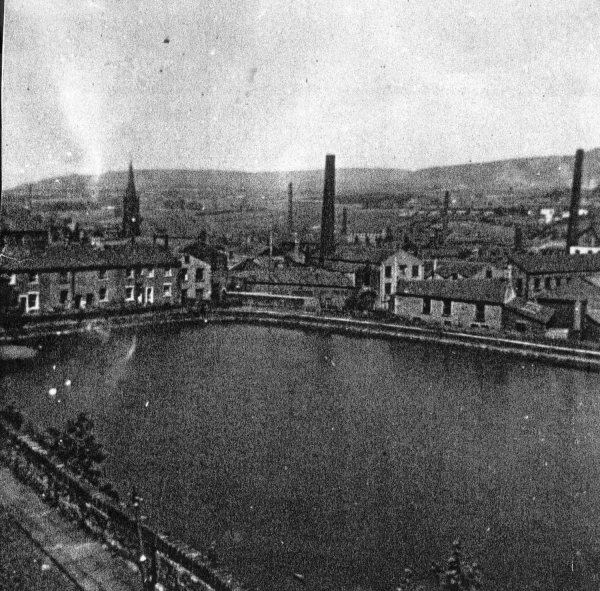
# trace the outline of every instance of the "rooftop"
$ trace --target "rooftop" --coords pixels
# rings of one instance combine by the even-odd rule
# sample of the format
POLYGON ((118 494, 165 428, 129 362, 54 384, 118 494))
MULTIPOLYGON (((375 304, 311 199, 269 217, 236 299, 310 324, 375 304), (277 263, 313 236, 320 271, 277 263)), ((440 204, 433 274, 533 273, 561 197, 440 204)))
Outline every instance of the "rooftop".
MULTIPOLYGON (((461 276, 464 278, 469 278, 483 270, 494 267, 490 263, 457 260, 438 260, 437 263, 436 274, 444 278, 451 277, 456 274, 461 276)), ((430 272, 433 273, 433 269, 430 265, 429 268, 430 272)))
POLYGON ((600 254, 572 255, 564 253, 550 254, 539 254, 516 254, 511 256, 509 260, 513 265, 529 274, 576 273, 593 273, 600 272, 600 254))
POLYGON ((546 300, 581 301, 593 299, 600 299, 600 285, 581 277, 576 277, 569 283, 561 286, 551 291, 544 291, 537 295, 537 299, 546 300))
POLYGON ((336 261, 360 263, 380 264, 392 256, 399 253, 410 263, 417 264, 423 262, 409 253, 399 249, 387 248, 382 248, 373 246, 357 245, 341 245, 336 248, 335 253, 328 257, 328 260, 336 261))
POLYGON ((135 244, 129 244, 107 249, 100 249, 87 246, 71 245, 51 245, 42 250, 34 250, 19 248, 8 250, 2 260, 2 267, 8 271, 59 271, 65 269, 123 268, 142 266, 178 266, 178 259, 167 249, 163 247, 135 244))
POLYGON ((354 288, 353 282, 350 278, 343 274, 312 267, 288 267, 290 268, 264 269, 257 269, 236 273, 236 277, 244 279, 249 283, 281 284, 332 287, 349 288, 354 288))
POLYGON ((511 309, 514 312, 529 319, 545 324, 551 319, 554 314, 554 310, 533 301, 520 298, 515 298, 507 304, 507 308, 511 309))
POLYGON ((397 291, 397 296, 429 297, 435 299, 448 299, 456 301, 489 303, 494 304, 504 304, 508 285, 507 280, 497 279, 463 279, 452 281, 408 281, 402 280, 398 282, 397 291))

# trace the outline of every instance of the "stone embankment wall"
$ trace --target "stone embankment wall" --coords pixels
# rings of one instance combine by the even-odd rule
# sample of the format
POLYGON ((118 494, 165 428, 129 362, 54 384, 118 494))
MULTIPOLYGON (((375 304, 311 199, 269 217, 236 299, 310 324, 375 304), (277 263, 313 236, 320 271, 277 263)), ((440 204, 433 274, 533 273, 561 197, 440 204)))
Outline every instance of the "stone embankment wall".
MULTIPOLYGON (((407 324, 396 318, 362 319, 351 316, 324 312, 317 314, 287 311, 274 311, 262 308, 212 307, 206 315, 196 310, 174 309, 150 312, 143 310, 102 318, 89 318, 66 321, 50 321, 42 319, 25 327, 17 341, 26 342, 52 335, 59 336, 77 332, 145 326, 203 324, 210 321, 256 323, 276 325, 300 329, 325 330, 347 334, 427 342, 438 344, 482 349, 502 354, 507 354, 590 371, 600 371, 600 345, 596 343, 570 341, 560 345, 554 341, 537 337, 511 336, 499 331, 490 330, 483 332, 421 327, 407 324)), ((0 342, 11 342, 15 339, 0 334, 0 342)))
POLYGON ((251 310, 213 310, 210 320, 219 320, 223 322, 238 322, 267 324, 300 329, 322 329, 337 333, 407 340, 487 350, 495 353, 508 354, 524 358, 537 360, 559 365, 592 371, 600 371, 600 351, 596 350, 548 344, 506 337, 500 334, 481 334, 408 326, 403 324, 324 315, 316 316, 300 314, 251 310))
MULTIPOLYGON (((139 557, 139 542, 137 525, 135 518, 105 495, 73 475, 62 465, 56 462, 47 451, 28 436, 17 431, 10 425, 0 418, 0 460, 11 468, 17 477, 32 488, 47 502, 57 507, 67 518, 77 522, 107 545, 114 553, 136 563, 139 557)), ((217 567, 205 554, 142 525, 141 529, 144 551, 149 558, 156 575, 157 589, 161 588, 167 591, 244 591, 243 587, 230 575, 217 567)))

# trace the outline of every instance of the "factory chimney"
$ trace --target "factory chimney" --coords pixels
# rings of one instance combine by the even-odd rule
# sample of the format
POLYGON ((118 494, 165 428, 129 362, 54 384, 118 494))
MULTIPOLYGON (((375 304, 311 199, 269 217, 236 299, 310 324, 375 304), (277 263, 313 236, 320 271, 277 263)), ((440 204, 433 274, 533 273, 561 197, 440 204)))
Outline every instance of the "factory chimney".
POLYGON ((348 231, 348 212, 347 208, 343 207, 342 218, 342 233, 345 237, 346 236, 348 231))
POLYGON ((294 232, 294 228, 293 205, 293 185, 291 181, 288 185, 288 231, 290 236, 293 236, 294 232))
POLYGON ((335 196, 335 155, 326 154, 325 175, 323 202, 322 211, 320 255, 321 264, 323 263, 326 257, 333 253, 335 246, 334 238, 335 216, 334 206, 335 196))
POLYGON ((575 159, 571 197, 566 245, 566 253, 569 254, 572 246, 576 246, 578 235, 578 217, 580 205, 581 193, 581 185, 583 164, 584 154, 584 150, 578 149, 576 152, 575 159))

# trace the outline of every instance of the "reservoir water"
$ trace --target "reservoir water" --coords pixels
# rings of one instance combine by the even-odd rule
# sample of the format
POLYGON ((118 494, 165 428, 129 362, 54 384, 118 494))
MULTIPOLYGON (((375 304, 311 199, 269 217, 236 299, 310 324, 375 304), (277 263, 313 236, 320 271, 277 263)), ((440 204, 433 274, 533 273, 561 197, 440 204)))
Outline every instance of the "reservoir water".
POLYGON ((108 334, 91 333, 48 341, 33 365, 23 365, 0 377, 0 405, 12 401, 37 426, 61 426, 80 411, 88 411, 96 422, 97 436, 107 450, 106 474, 125 496, 135 483, 145 500, 149 523, 203 549, 214 540, 221 563, 247 584, 266 591, 283 589, 392 590, 406 567, 425 573, 431 562, 446 559, 454 539, 459 537, 470 556, 482 566, 486 589, 597 589, 600 572, 600 384, 598 375, 466 350, 256 326, 211 324, 197 328, 121 331, 108 334), (303 573, 303 586, 293 575, 303 573))

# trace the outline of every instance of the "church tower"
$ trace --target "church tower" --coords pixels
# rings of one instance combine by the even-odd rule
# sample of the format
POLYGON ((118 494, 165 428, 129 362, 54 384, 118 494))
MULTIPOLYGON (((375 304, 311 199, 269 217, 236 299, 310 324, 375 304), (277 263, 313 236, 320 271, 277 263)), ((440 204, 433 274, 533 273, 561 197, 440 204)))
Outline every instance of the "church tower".
POLYGON ((135 186, 133 166, 130 161, 128 182, 125 193, 123 204, 123 219, 122 232, 124 237, 140 236, 140 222, 139 199, 136 192, 135 186))

